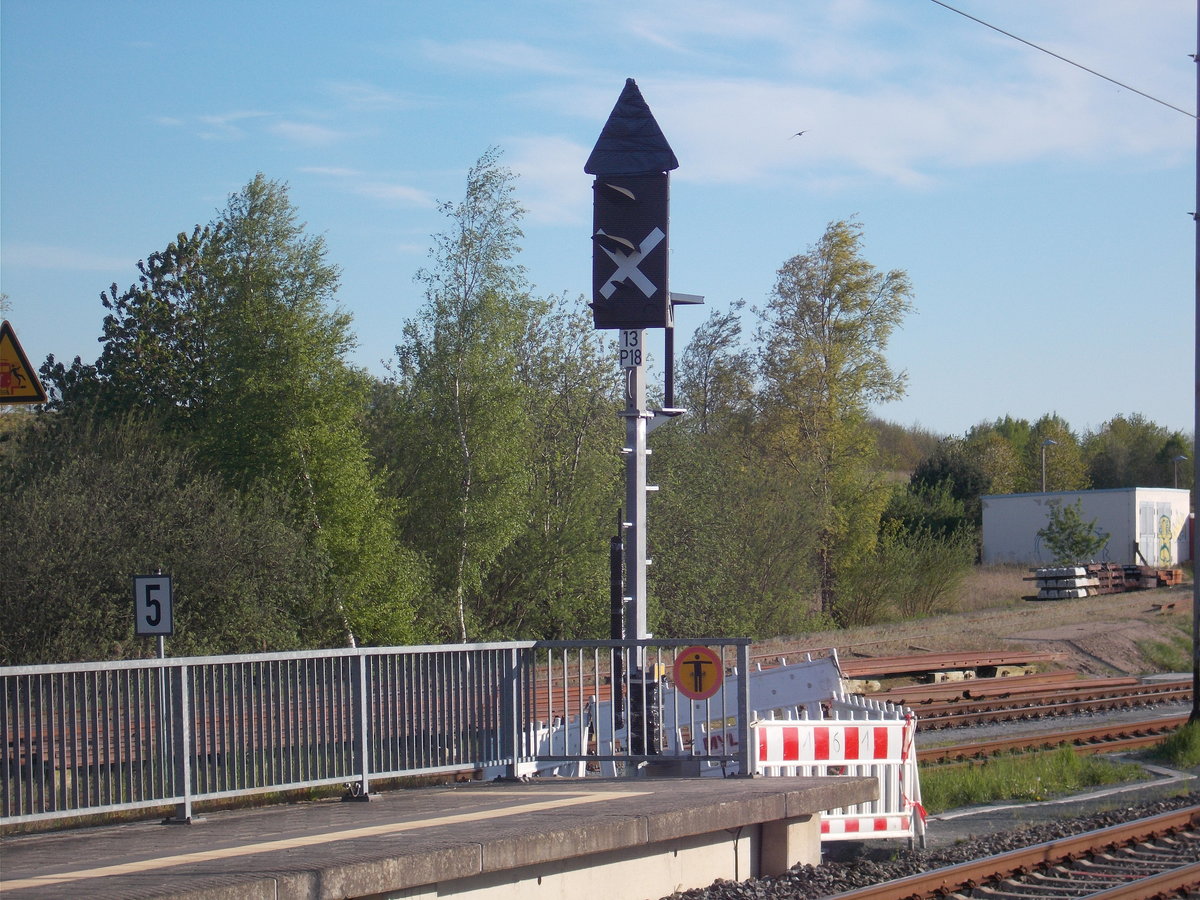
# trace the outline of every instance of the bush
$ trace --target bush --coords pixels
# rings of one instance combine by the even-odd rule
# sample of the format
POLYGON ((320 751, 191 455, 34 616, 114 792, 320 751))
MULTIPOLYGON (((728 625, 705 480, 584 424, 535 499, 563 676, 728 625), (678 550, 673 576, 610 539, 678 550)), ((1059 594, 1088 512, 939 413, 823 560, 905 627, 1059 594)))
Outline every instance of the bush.
POLYGON ((900 618, 924 617, 950 610, 956 590, 971 570, 975 552, 974 533, 968 530, 960 530, 941 536, 928 529, 909 531, 892 522, 886 525, 873 553, 858 561, 847 574, 837 612, 839 624, 849 628, 900 618))
POLYGON ((250 496, 230 492, 216 476, 205 473, 188 452, 173 447, 151 423, 132 418, 102 425, 82 416, 49 413, 24 430, 0 458, 0 492, 5 498, 6 532, 20 539, 0 542, 0 619, 6 623, 0 635, 0 662, 19 664, 144 657, 154 654, 154 642, 133 637, 132 575, 162 571, 173 576, 175 634, 166 639, 172 655, 262 651, 323 643, 336 628, 321 597, 323 562, 292 526, 278 499, 266 494, 250 496))
POLYGON ((1089 522, 1083 522, 1081 511, 1082 500, 1077 500, 1075 504, 1065 506, 1060 502, 1050 502, 1048 524, 1037 532, 1038 537, 1042 540, 1053 555, 1055 564, 1064 565, 1089 561, 1106 545, 1110 535, 1097 531, 1095 518, 1089 522))

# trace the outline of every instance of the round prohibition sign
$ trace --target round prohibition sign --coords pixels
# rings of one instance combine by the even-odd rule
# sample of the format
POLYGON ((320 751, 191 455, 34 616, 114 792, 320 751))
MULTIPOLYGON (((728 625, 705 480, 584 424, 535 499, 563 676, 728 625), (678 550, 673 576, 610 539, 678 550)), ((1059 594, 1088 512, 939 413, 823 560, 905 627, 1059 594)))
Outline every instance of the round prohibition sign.
POLYGON ((717 653, 708 647, 700 646, 692 646, 682 651, 676 656, 673 667, 673 677, 676 688, 685 696, 693 700, 704 700, 713 696, 723 683, 723 665, 717 653))

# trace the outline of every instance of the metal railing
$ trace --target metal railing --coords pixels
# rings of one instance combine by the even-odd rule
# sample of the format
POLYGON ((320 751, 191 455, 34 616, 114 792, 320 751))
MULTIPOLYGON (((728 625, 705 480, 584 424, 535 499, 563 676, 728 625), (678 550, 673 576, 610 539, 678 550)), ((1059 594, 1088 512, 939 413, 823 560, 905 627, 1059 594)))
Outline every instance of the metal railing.
POLYGON ((463 771, 511 777, 548 769, 621 774, 680 753, 711 763, 737 763, 747 772, 749 713, 745 677, 737 690, 720 691, 700 705, 680 696, 670 681, 670 663, 678 649, 698 643, 717 652, 726 671, 748 671, 748 640, 532 642, 319 651, 0 668, 0 743, 7 755, 0 778, 0 825, 173 805, 175 821, 191 821, 194 803, 259 793, 344 784, 349 797, 367 797, 374 780, 463 771), (714 723, 736 720, 746 732, 736 749, 718 753, 689 739, 714 723))

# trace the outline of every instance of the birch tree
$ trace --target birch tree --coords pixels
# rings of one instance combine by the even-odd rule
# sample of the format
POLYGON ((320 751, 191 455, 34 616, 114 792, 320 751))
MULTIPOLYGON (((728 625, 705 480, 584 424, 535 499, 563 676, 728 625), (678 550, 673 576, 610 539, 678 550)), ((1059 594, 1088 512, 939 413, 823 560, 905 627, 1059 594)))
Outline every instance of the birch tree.
POLYGON ((426 609, 442 631, 451 630, 465 643, 478 624, 485 572, 520 534, 527 518, 530 430, 520 369, 521 348, 530 320, 542 307, 531 299, 523 268, 517 263, 523 211, 515 199, 513 174, 499 164, 499 152, 492 149, 470 168, 464 200, 440 206, 450 226, 434 239, 430 266, 416 275, 424 290, 424 306, 405 326, 403 343, 397 346, 396 377, 405 419, 403 455, 394 464, 404 467, 405 532, 410 542, 423 550, 433 567, 435 581, 450 610, 426 609))
POLYGON ((874 463, 877 455, 874 435, 867 422, 871 406, 901 397, 906 375, 891 368, 885 354, 889 338, 912 306, 910 281, 903 270, 879 271, 862 256, 862 226, 854 221, 832 222, 809 252, 792 257, 779 269, 774 289, 760 315, 760 381, 758 441, 767 463, 784 467, 818 520, 813 562, 817 574, 820 612, 836 616, 838 572, 873 547, 880 515, 888 499, 888 488, 874 463))

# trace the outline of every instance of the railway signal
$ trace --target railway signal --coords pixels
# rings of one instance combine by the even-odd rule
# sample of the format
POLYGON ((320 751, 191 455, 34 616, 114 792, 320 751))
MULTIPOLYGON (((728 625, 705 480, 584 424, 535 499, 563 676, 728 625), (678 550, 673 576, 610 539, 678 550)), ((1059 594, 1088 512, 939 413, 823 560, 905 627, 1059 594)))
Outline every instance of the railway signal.
MULTIPOLYGON (((613 546, 623 557, 613 568, 624 568, 624 585, 619 600, 626 608, 627 637, 647 639, 646 594, 646 491, 654 489, 646 485, 646 436, 655 426, 684 411, 672 408, 673 305, 677 302, 701 302, 702 297, 672 297, 669 287, 669 172, 679 166, 676 158, 633 78, 628 79, 583 169, 594 177, 592 247, 593 278, 592 311, 596 329, 620 329, 617 343, 627 405, 621 414, 626 420, 626 491, 623 520, 613 546), (646 409, 645 328, 665 328, 667 407, 657 410, 646 409)), ((642 661, 640 652, 632 674, 641 670, 642 661)), ((620 610, 613 614, 613 622, 621 622, 620 610)))
POLYGON ((593 186, 593 296, 591 305, 596 328, 665 328, 671 324, 671 308, 668 284, 669 236, 669 171, 678 167, 677 159, 633 79, 629 78, 583 169, 596 177, 593 186))

